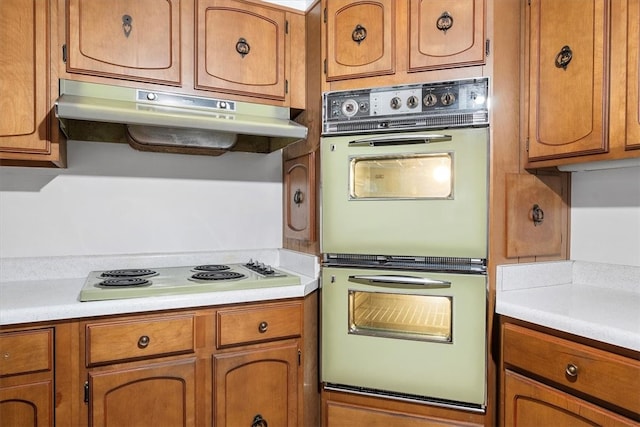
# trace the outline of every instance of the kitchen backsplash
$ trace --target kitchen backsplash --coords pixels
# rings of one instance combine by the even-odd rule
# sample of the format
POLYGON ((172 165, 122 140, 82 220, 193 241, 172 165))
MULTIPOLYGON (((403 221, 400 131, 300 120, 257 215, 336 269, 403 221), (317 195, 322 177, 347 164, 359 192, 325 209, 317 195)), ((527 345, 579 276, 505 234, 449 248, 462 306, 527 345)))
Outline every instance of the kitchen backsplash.
POLYGON ((227 153, 218 157, 141 152, 131 149, 128 145, 69 141, 69 168, 65 170, 1 167, 0 175, 0 257, 82 256, 139 253, 159 253, 274 248, 282 247, 282 197, 281 154, 227 153))

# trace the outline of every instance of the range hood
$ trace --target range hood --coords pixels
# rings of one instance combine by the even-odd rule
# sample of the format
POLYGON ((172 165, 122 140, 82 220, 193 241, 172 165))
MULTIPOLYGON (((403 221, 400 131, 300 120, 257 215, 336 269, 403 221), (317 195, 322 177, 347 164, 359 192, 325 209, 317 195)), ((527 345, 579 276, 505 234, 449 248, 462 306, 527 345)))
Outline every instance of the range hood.
POLYGON ((55 106, 55 113, 60 122, 63 131, 69 139, 127 142, 137 149, 148 151, 163 151, 183 153, 218 155, 230 150, 261 152, 271 152, 307 137, 307 128, 290 120, 290 108, 157 91, 61 79, 58 99, 55 106))

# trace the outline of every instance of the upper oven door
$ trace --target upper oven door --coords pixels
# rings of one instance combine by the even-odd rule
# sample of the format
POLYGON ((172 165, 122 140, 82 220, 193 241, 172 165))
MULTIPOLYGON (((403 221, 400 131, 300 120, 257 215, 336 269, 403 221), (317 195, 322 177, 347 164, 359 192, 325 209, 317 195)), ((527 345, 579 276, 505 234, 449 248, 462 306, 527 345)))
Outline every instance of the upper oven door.
POLYGON ((487 254, 487 238, 488 160, 489 130, 485 128, 452 129, 368 136, 364 135, 322 137, 321 145, 322 253, 456 257, 485 259, 487 254))

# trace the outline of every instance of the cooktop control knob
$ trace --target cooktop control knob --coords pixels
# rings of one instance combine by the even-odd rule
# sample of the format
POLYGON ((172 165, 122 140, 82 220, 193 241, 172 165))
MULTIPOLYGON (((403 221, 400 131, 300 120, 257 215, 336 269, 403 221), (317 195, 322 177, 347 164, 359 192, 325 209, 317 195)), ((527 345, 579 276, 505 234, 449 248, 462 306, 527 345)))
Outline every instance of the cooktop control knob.
POLYGON ((396 96, 392 98, 390 102, 390 107, 395 110, 399 109, 402 106, 402 102, 400 98, 396 96))
POLYGON ((432 93, 428 93, 424 98, 423 101, 425 106, 430 107, 436 105, 436 104, 438 101, 438 99, 436 95, 432 93))
POLYGON ((454 103, 456 99, 454 94, 450 92, 449 92, 442 94, 441 100, 442 104, 446 106, 451 105, 454 103))

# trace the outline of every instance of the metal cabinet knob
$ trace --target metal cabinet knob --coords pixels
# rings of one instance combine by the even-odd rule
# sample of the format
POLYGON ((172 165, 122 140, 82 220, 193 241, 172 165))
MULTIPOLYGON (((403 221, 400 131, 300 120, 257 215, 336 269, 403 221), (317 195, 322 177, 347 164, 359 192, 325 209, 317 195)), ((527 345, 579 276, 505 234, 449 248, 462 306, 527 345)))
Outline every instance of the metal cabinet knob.
POLYGON ((261 333, 265 333, 266 332, 268 328, 268 323, 265 321, 261 321, 258 327, 258 331, 261 333))
POLYGON ((146 348, 149 344, 150 343, 150 339, 148 336, 144 335, 140 337, 138 341, 138 347, 141 348, 146 348))
POLYGON ((578 375, 578 367, 575 365, 571 363, 567 364, 565 372, 566 372, 567 376, 571 377, 572 378, 576 378, 578 375))
POLYGON ((254 418, 252 423, 251 426, 252 427, 268 427, 267 421, 259 414, 257 414, 254 418))

